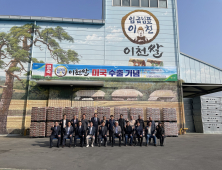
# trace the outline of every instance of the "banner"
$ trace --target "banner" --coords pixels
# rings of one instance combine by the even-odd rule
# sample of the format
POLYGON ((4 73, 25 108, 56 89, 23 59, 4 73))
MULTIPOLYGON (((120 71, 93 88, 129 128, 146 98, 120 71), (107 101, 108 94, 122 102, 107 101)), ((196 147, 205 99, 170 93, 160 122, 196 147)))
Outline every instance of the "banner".
POLYGON ((32 74, 32 79, 56 79, 79 80, 91 80, 124 81, 177 81, 177 72, 176 67, 147 66, 145 67, 137 66, 116 66, 94 65, 82 65, 60 64, 53 64, 37 63, 33 63, 32 74))

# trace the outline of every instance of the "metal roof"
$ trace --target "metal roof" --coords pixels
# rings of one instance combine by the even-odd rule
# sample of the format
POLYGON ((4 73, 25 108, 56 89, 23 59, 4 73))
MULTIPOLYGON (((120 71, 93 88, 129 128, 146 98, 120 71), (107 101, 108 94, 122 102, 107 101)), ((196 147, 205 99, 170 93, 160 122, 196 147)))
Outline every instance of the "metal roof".
POLYGON ((101 20, 87 19, 68 18, 51 17, 47 17, 31 16, 24 16, 8 15, 0 15, 0 20, 11 20, 34 21, 51 22, 58 22, 73 23, 90 24, 105 24, 105 20, 101 20))
POLYGON ((192 59, 202 63, 209 66, 219 70, 222 71, 222 69, 214 66, 205 62, 191 56, 181 52, 179 53, 181 54, 192 59))

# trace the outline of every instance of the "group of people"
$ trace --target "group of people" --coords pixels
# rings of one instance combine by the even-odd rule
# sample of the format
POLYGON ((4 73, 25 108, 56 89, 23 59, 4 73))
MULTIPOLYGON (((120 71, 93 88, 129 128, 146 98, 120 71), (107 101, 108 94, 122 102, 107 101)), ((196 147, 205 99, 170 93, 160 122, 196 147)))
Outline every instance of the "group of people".
POLYGON ((82 148, 85 144, 89 148, 89 141, 91 138, 91 147, 94 147, 94 143, 100 147, 103 139, 104 141, 104 146, 107 147, 107 133, 109 130, 109 141, 113 147, 115 142, 115 138, 119 138, 119 145, 121 148, 121 141, 124 141, 125 147, 129 143, 130 146, 136 146, 138 143, 142 148, 143 140, 144 136, 146 140, 146 146, 148 146, 148 143, 151 143, 151 139, 153 139, 154 146, 156 146, 156 138, 160 139, 160 146, 163 146, 164 140, 164 127, 160 121, 156 127, 155 123, 150 116, 146 127, 144 121, 139 114, 137 121, 136 119, 135 121, 131 115, 129 120, 125 120, 121 114, 120 119, 117 121, 114 120, 113 114, 108 121, 104 115, 102 120, 100 120, 95 112, 94 117, 92 117, 90 121, 87 120, 85 115, 83 113, 81 121, 75 116, 71 121, 67 119, 64 113, 63 118, 60 122, 55 122, 54 127, 50 128, 52 132, 50 138, 50 149, 53 143, 53 139, 58 139, 57 144, 58 148, 61 144, 64 148, 67 139, 69 139, 69 146, 70 148, 73 142, 73 136, 74 138, 74 146, 75 148, 77 139, 80 139, 80 145, 82 148))

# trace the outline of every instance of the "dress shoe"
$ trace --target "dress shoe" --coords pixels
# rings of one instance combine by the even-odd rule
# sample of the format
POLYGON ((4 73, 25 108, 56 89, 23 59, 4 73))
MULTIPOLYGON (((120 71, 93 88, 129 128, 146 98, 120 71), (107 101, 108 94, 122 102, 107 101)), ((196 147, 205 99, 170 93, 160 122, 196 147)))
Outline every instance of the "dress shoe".
POLYGON ((155 143, 154 146, 157 146, 155 143))

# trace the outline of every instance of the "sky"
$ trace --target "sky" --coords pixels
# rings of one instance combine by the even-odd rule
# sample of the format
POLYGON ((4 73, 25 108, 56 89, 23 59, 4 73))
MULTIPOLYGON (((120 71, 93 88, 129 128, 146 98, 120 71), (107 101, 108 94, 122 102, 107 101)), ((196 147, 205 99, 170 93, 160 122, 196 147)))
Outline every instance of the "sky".
MULTIPOLYGON (((219 41, 222 40, 222 11, 221 13, 222 0, 178 0, 179 29, 180 35, 180 51, 217 67, 222 68, 222 43, 219 41)), ((102 15, 102 0, 34 0, 0 0, 0 15, 13 15, 36 16, 42 16, 61 17, 74 18, 97 19, 101 19, 102 15)))

